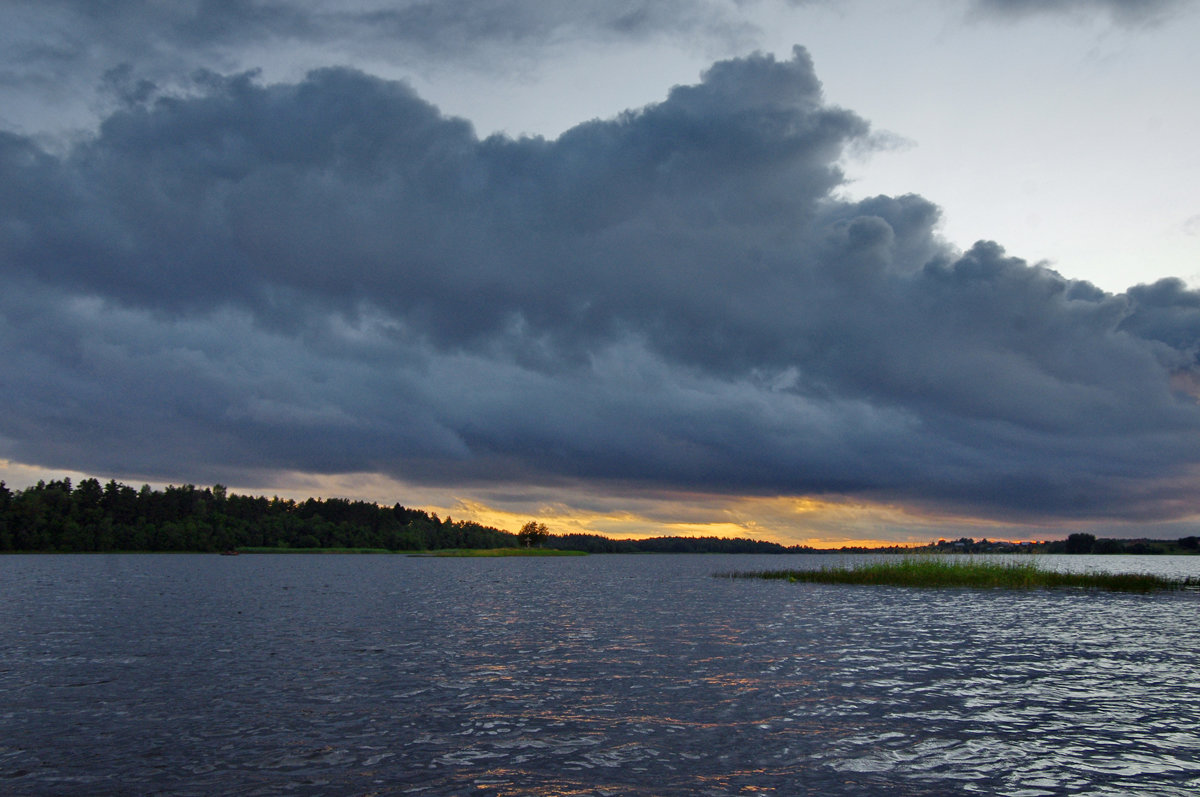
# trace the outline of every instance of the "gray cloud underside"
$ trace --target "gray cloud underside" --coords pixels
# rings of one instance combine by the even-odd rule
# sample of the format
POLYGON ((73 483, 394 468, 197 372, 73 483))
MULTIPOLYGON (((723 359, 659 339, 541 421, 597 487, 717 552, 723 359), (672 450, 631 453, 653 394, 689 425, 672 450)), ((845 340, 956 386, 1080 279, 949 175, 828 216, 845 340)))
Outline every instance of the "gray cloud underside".
POLYGON ((135 64, 142 75, 173 75, 193 68, 237 66, 250 51, 260 58, 265 48, 330 48, 352 58, 373 58, 404 63, 416 58, 440 57, 456 61, 478 60, 495 70, 498 59, 520 58, 521 49, 582 41, 638 40, 662 37, 680 40, 739 41, 755 33, 733 0, 575 0, 569 4, 550 0, 394 0, 354 3, 299 0, 181 0, 165 3, 154 0, 43 0, 8 10, 0 41, 4 43, 0 83, 17 83, 51 75, 57 80, 83 69, 93 76, 121 64, 135 64))
MULTIPOLYGON (((555 47, 669 40, 701 51, 747 49, 763 38, 746 6, 827 4, 829 0, 638 0, 364 0, 352 4, 337 0, 196 0, 43 0, 8 4, 0 14, 0 124, 59 135, 73 127, 89 127, 96 111, 111 107, 111 94, 124 99, 162 89, 179 90, 181 77, 198 70, 237 71, 266 64, 315 65, 371 62, 421 70, 451 65, 501 72, 529 68, 555 47)), ((978 18, 1009 18, 1068 13, 1078 16, 1106 15, 1122 25, 1161 22, 1184 0, 964 0, 961 9, 978 18)))
POLYGON ((740 0, 446 0, 222 0, 43 0, 0 6, 0 128, 59 137, 90 127, 122 102, 191 90, 190 77, 201 72, 234 73, 257 68, 280 75, 296 75, 311 67, 364 63, 426 75, 466 69, 468 73, 524 75, 558 52, 591 47, 669 42, 699 51, 749 49, 762 33, 744 15, 740 0))
POLYGON ((1185 4, 1188 0, 973 0, 976 11, 986 15, 1015 18, 1020 17, 1055 14, 1070 14, 1087 17, 1097 14, 1106 14, 1115 22, 1127 25, 1136 25, 1162 22, 1175 10, 1185 4))
POLYGON ((1008 256, 992 242, 951 253, 934 233, 938 209, 918 196, 838 200, 842 148, 868 137, 868 125, 852 113, 825 105, 806 53, 785 62, 758 56, 716 64, 698 85, 677 87, 658 105, 576 127, 557 139, 477 137, 468 123, 443 116, 404 85, 345 70, 316 71, 298 84, 263 86, 246 77, 209 78, 188 96, 132 104, 107 118, 95 136, 59 156, 18 135, 0 134, 0 344, 6 354, 1 376, 0 456, 38 464, 206 482, 263 471, 380 472, 411 480, 452 484, 600 480, 661 488, 775 494, 838 493, 995 515, 1165 517, 1196 510, 1187 477, 1200 455, 1200 412, 1194 400, 1200 295, 1171 280, 1113 295, 1008 256))

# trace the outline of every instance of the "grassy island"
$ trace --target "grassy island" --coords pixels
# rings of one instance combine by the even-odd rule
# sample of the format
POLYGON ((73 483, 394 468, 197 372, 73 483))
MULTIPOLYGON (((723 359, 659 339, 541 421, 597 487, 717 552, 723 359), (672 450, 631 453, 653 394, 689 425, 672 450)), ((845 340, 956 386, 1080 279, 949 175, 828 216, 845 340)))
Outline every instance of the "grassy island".
POLYGON ((1171 579, 1149 574, 1088 572, 1084 573, 1064 573, 1043 569, 1033 562, 983 561, 975 559, 959 560, 928 556, 907 556, 893 560, 877 560, 857 565, 829 567, 812 570, 778 570, 718 573, 720 577, 766 579, 841 584, 920 587, 924 588, 1031 589, 1054 589, 1069 588, 1132 592, 1143 592, 1200 588, 1200 579, 1171 579))

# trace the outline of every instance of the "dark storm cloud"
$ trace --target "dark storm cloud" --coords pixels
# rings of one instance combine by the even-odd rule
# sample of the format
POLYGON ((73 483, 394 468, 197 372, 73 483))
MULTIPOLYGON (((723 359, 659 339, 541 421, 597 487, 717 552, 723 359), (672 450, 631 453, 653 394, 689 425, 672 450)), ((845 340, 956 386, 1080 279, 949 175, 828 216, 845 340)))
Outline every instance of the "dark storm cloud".
POLYGON ((870 134, 858 116, 824 104, 807 55, 799 49, 790 62, 759 56, 717 63, 698 85, 677 87, 658 105, 578 126, 556 139, 477 138, 469 124, 444 116, 405 86, 346 70, 319 70, 297 84, 262 86, 249 77, 205 77, 183 96, 133 101, 106 119, 95 137, 58 156, 17 135, 0 136, 0 345, 8 354, 0 381, 7 408, 0 418, 0 456, 59 467, 227 482, 254 471, 376 471, 431 482, 598 480, 672 489, 791 494, 836 492, 996 515, 1156 517, 1193 508, 1190 494, 1175 486, 1195 465, 1200 413, 1192 396, 1200 327, 1200 296, 1171 281, 1114 296, 1026 263, 985 242, 960 255, 947 250, 934 233, 938 209, 916 195, 840 201, 839 153, 870 134))

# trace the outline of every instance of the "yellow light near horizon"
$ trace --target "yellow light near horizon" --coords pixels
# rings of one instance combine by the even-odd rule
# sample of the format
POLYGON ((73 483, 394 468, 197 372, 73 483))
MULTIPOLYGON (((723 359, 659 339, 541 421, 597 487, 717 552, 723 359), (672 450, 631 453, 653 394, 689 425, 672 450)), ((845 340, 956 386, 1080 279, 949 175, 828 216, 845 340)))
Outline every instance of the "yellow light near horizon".
POLYGON ((686 496, 659 496, 648 502, 644 499, 632 501, 653 510, 653 514, 632 511, 607 513, 582 510, 563 503, 538 506, 533 512, 519 512, 497 508, 478 500, 460 499, 452 506, 424 507, 430 511, 503 529, 515 530, 532 517, 546 524, 554 534, 591 534, 617 539, 639 539, 664 536, 746 538, 788 545, 803 545, 816 548, 914 546, 927 543, 930 537, 925 534, 907 540, 858 534, 805 534, 795 527, 797 514, 809 519, 803 524, 845 526, 848 530, 859 524, 873 528, 905 515, 895 508, 803 497, 736 497, 690 494, 686 496), (712 520, 677 520, 688 515, 702 515, 712 520))
POLYGON ((614 535, 598 530, 603 528, 639 527, 645 524, 644 520, 630 513, 599 513, 582 511, 563 505, 541 505, 531 512, 522 512, 500 509, 475 500, 460 499, 451 506, 428 508, 428 511, 437 511, 440 515, 472 520, 481 524, 505 530, 515 531, 532 518, 546 524, 554 534, 569 534, 573 533, 614 535))
MULTIPOLYGON (((462 488, 413 485, 379 473, 316 474, 290 471, 272 473, 269 481, 254 485, 227 484, 230 494, 275 496, 300 501, 310 497, 361 500, 389 506, 393 503, 513 532, 532 519, 547 525, 553 534, 591 534, 620 540, 668 536, 739 538, 825 549, 848 547, 919 546, 938 540, 965 537, 1011 541, 1062 538, 1072 531, 1096 531, 1095 522, 1078 521, 1037 527, 930 511, 891 503, 823 496, 741 496, 635 488, 606 490, 585 483, 557 488, 513 485, 493 500, 489 489, 478 493, 462 488), (602 511, 580 507, 620 507, 621 511, 602 511)), ((68 476, 76 482, 93 475, 73 471, 56 471, 0 458, 0 477, 10 489, 23 489, 41 479, 50 480, 68 476)), ((1193 483, 1200 481, 1200 473, 1192 472, 1178 478, 1193 483)), ((115 476, 116 481, 136 486, 144 481, 115 476)), ((151 482, 153 489, 163 489, 165 483, 151 482)), ((104 483, 111 476, 94 476, 104 483)))

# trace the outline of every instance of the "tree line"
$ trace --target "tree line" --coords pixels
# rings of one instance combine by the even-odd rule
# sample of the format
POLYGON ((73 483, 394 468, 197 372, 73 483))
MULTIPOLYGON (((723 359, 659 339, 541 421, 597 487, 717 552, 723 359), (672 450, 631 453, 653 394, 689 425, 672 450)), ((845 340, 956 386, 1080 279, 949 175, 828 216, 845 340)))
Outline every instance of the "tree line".
POLYGON ((0 551, 61 552, 152 551, 217 552, 242 548, 372 548, 396 551, 450 548, 487 548, 516 546, 517 535, 469 521, 457 521, 398 504, 387 506, 338 498, 297 500, 231 494, 221 485, 201 489, 191 484, 156 490, 145 485, 138 489, 112 481, 102 485, 94 478, 85 479, 73 486, 70 478, 45 482, 14 492, 0 480, 0 551))
POLYGON ((984 539, 978 540, 967 537, 951 540, 942 539, 921 547, 883 547, 879 548, 845 547, 841 551, 853 553, 931 553, 974 554, 1007 553, 1040 554, 1120 554, 1143 555, 1179 555, 1200 553, 1200 537, 1190 536, 1177 539, 1140 539, 1098 538, 1091 533, 1077 532, 1062 540, 1031 541, 1019 543, 984 539))
POLYGON ((611 539, 600 535, 577 533, 550 535, 545 542, 545 547, 566 550, 580 550, 592 553, 749 553, 772 554, 795 553, 819 553, 824 552, 807 546, 784 546, 777 543, 746 538, 692 537, 659 537, 643 539, 611 539))
MULTIPOLYGON (((530 521, 516 534, 470 521, 457 521, 418 509, 337 498, 296 500, 232 494, 223 485, 201 488, 189 484, 156 490, 145 484, 139 489, 110 480, 106 485, 91 477, 74 485, 68 477, 13 491, 0 480, 0 552, 82 552, 149 551, 214 552, 250 548, 423 550, 536 546, 593 553, 816 553, 837 552, 744 538, 668 537, 623 540, 583 533, 551 534, 544 524, 530 521)), ((841 552, 1039 553, 1146 554, 1200 554, 1200 538, 1192 536, 1174 540, 1121 540, 1075 532, 1064 540, 1020 544, 967 538, 940 540, 923 548, 841 548, 841 552)))
POLYGON ((1129 539, 1099 538, 1089 533, 1073 533, 1064 540, 1047 543, 1047 552, 1077 554, 1130 554, 1137 555, 1160 554, 1193 554, 1200 553, 1200 537, 1188 536, 1173 540, 1129 539))
POLYGON ((139 489, 111 480, 104 485, 92 477, 75 484, 67 478, 37 484, 14 493, 0 480, 0 552, 98 552, 131 551, 216 552, 252 548, 309 549, 375 549, 395 551, 418 551, 457 548, 500 548, 532 545, 597 553, 767 553, 814 552, 811 548, 739 538, 662 537, 639 540, 614 540, 595 534, 552 534, 544 524, 530 521, 516 534, 468 521, 458 521, 397 504, 390 506, 338 498, 296 500, 233 494, 222 485, 200 488, 190 484, 157 490, 145 484, 139 489))

